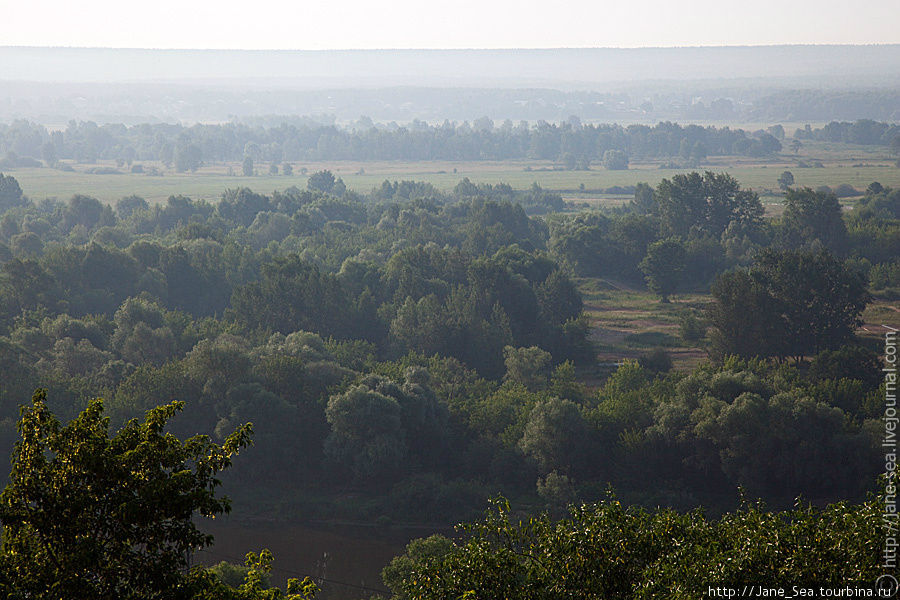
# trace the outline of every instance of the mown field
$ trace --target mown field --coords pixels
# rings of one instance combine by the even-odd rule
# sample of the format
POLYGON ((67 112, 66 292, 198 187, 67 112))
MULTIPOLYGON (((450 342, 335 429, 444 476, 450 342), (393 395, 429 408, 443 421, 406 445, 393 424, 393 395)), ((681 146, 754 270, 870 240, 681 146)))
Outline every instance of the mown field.
POLYGON ((660 168, 665 161, 633 162, 628 170, 610 171, 596 165, 586 171, 558 170, 558 165, 545 161, 497 161, 463 162, 423 161, 412 162, 390 161, 333 161, 293 163, 293 176, 268 175, 268 164, 257 164, 258 176, 241 177, 238 163, 207 165, 193 173, 176 173, 160 164, 144 163, 145 167, 157 166, 162 175, 131 174, 125 166, 119 174, 93 174, 86 172, 99 167, 116 168, 114 163, 74 164, 74 172, 45 168, 24 168, 11 171, 27 195, 36 200, 47 198, 65 199, 76 193, 88 194, 105 202, 114 202, 125 195, 136 194, 152 202, 163 201, 171 195, 182 194, 196 199, 217 200, 225 189, 246 186, 258 191, 269 192, 293 186, 305 187, 309 173, 330 168, 352 190, 366 193, 386 179, 427 181, 442 190, 450 190, 465 176, 475 182, 505 182, 518 189, 527 188, 536 182, 545 188, 561 192, 569 200, 591 204, 619 204, 628 198, 604 192, 608 188, 646 182, 652 185, 679 172, 708 170, 728 172, 745 186, 755 189, 776 212, 780 201, 777 180, 782 171, 791 170, 798 186, 849 185, 861 190, 874 180, 889 186, 900 186, 900 171, 882 148, 811 143, 796 155, 788 154, 764 161, 738 157, 718 157, 694 168, 660 168), (800 168, 797 161, 822 160, 823 167, 800 168))

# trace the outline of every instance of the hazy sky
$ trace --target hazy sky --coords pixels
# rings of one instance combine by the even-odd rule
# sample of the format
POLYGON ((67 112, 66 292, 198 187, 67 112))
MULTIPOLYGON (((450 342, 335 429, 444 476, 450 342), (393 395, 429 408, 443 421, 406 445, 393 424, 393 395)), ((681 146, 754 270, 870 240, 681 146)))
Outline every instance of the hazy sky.
POLYGON ((409 48, 619 47, 783 44, 867 44, 900 42, 897 24, 900 8, 898 0, 629 0, 563 0, 554 2, 529 0, 321 0, 313 2, 274 0, 157 0, 153 2, 131 2, 120 0, 0 0, 0 12, 6 25, 0 35, 0 45, 182 48, 294 49, 409 48))

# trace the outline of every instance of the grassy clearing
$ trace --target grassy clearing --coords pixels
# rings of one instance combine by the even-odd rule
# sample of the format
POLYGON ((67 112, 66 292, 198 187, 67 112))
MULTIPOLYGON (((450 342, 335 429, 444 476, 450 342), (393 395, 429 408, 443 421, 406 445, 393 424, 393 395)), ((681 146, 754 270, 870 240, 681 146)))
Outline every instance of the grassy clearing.
POLYGON ((709 296, 700 294, 685 294, 675 295, 670 303, 664 304, 653 294, 621 284, 598 279, 583 279, 578 282, 585 301, 585 308, 592 327, 590 338, 597 350, 599 363, 607 365, 626 359, 638 358, 649 349, 662 346, 672 357, 675 368, 690 369, 706 357, 706 351, 696 344, 684 340, 680 334, 679 316, 690 313, 700 314, 709 301, 709 296))
MULTIPOLYGON (((657 297, 647 291, 600 279, 586 278, 577 281, 585 302, 585 309, 591 325, 590 338, 597 351, 598 361, 609 370, 613 364, 625 359, 636 359, 652 348, 663 347, 672 357, 674 368, 684 370, 691 369, 707 358, 706 348, 708 340, 692 343, 682 339, 679 321, 680 316, 691 313, 701 319, 711 300, 710 294, 675 294, 669 304, 660 303, 657 297)), ((864 324, 857 333, 862 337, 875 343, 875 338, 883 338, 886 326, 900 330, 900 309, 895 301, 877 300, 867 306, 863 314, 864 324)))
POLYGON ((859 332, 861 336, 870 341, 873 348, 878 350, 882 347, 884 336, 889 329, 900 330, 900 310, 896 301, 878 300, 867 306, 863 314, 864 324, 859 332))
MULTIPOLYGON (((697 168, 661 169, 659 161, 634 162, 628 171, 609 171, 598 166, 586 171, 561 171, 550 161, 490 161, 468 162, 428 161, 405 162, 395 161, 333 161, 294 163, 294 176, 277 175, 237 176, 241 166, 237 163, 206 166, 194 173, 176 173, 158 164, 144 163, 145 167, 156 166, 163 174, 159 176, 127 173, 98 175, 84 172, 95 167, 116 167, 113 163, 74 165, 75 173, 45 168, 17 169, 11 171, 28 195, 34 199, 53 198, 65 199, 76 193, 88 194, 106 202, 113 202, 126 195, 137 194, 152 202, 162 201, 174 194, 183 194, 196 199, 217 200, 225 189, 246 186, 258 191, 269 192, 293 186, 305 188, 308 174, 320 169, 330 169, 354 191, 367 192, 386 179, 427 181, 443 191, 451 190, 463 177, 486 183, 504 182, 522 190, 536 182, 548 189, 561 192, 569 201, 594 206, 617 206, 628 200, 628 195, 607 194, 603 190, 616 186, 629 186, 641 182, 654 184, 677 173, 699 170, 725 171, 737 178, 742 185, 757 190, 774 213, 780 206, 777 178, 783 170, 791 170, 798 186, 811 186, 849 184, 861 190, 874 180, 890 186, 900 186, 900 173, 882 149, 811 143, 796 156, 789 154, 767 161, 737 157, 718 157, 697 168), (822 160, 823 168, 799 168, 796 164, 800 161, 822 160)), ((266 172, 268 165, 260 164, 257 171, 266 172)))

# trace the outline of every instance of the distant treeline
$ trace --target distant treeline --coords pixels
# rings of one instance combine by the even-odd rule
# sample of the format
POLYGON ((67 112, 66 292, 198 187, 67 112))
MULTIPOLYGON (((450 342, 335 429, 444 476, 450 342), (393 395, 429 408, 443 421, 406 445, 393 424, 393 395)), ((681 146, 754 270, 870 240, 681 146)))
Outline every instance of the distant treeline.
POLYGON ((677 157, 698 162, 711 155, 765 156, 782 150, 778 135, 783 135, 783 129, 751 132, 727 127, 706 127, 665 122, 653 126, 604 124, 583 126, 576 117, 556 124, 541 121, 536 124, 505 122, 497 124, 485 117, 469 122, 430 125, 419 120, 402 127, 395 124, 377 126, 365 117, 348 129, 329 125, 283 123, 273 128, 234 123, 214 125, 143 124, 129 127, 119 124, 102 126, 92 122, 71 122, 65 130, 49 132, 44 126, 24 121, 0 126, 0 154, 12 160, 5 168, 28 165, 14 164, 16 160, 31 163, 40 158, 50 166, 63 159, 84 162, 113 159, 127 165, 135 161, 161 161, 182 170, 194 170, 204 163, 252 159, 258 162, 317 160, 478 160, 526 159, 551 160, 568 163, 571 168, 586 167, 593 161, 611 161, 611 168, 625 168, 620 157, 644 158, 677 157))
POLYGON ((821 128, 812 129, 808 124, 805 129, 798 129, 794 137, 801 139, 810 139, 818 141, 849 143, 867 145, 892 145, 898 143, 896 140, 900 139, 900 125, 868 120, 860 120, 853 122, 841 122, 833 121, 821 128))
POLYGON ((838 120, 851 121, 863 118, 894 121, 900 118, 900 95, 895 87, 876 90, 837 90, 827 91, 820 89, 788 90, 774 93, 752 101, 752 106, 740 112, 740 116, 752 121, 774 122, 781 121, 825 121, 838 120))
MULTIPOLYGON (((474 121, 433 126, 418 120, 402 127, 395 124, 377 126, 365 117, 347 129, 303 120, 268 127, 238 123, 186 126, 169 124, 101 125, 91 122, 71 122, 65 130, 49 132, 44 126, 24 121, 0 126, 0 168, 39 166, 39 159, 51 167, 61 160, 88 162, 113 159, 124 165, 139 161, 160 161, 181 171, 195 170, 205 163, 243 160, 248 157, 257 162, 276 163, 309 160, 477 160, 530 159, 559 161, 570 168, 585 168, 597 160, 609 168, 627 168, 627 158, 677 158, 697 162, 709 156, 733 155, 764 156, 781 151, 785 130, 779 125, 753 132, 722 127, 660 123, 654 126, 605 124, 584 126, 575 118, 560 123, 514 124, 508 120, 498 125, 486 117, 474 121)), ((900 126, 866 119, 853 122, 833 122, 816 130, 809 126, 796 132, 799 139, 887 146, 900 136, 900 126)))

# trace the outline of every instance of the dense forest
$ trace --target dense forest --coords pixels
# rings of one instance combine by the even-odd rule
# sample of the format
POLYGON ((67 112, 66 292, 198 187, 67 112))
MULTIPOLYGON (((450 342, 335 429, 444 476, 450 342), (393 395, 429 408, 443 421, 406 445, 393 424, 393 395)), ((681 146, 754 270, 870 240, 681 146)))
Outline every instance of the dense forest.
MULTIPOLYGON (((413 513, 426 522, 445 523, 479 514, 487 497, 500 493, 558 511, 572 501, 602 502, 555 525, 541 521, 521 530, 491 517, 470 541, 431 540, 388 575, 397 598, 446 598, 481 589, 468 597, 553 597, 584 585, 601 597, 639 588, 645 598, 686 576, 673 565, 692 566, 694 591, 704 566, 727 561, 728 549, 675 563, 654 538, 657 528, 676 528, 695 549, 762 520, 777 528, 781 518, 754 507, 720 523, 692 514, 634 512, 603 503, 610 484, 629 505, 735 508, 738 488, 783 508, 798 495, 818 500, 862 499, 877 487, 884 392, 879 356, 855 337, 862 310, 874 296, 897 298, 900 288, 900 192, 873 182, 851 212, 843 212, 834 194, 787 188, 784 215, 766 220, 759 197, 726 174, 692 173, 637 187, 633 201, 618 210, 566 212, 562 198, 537 186, 525 191, 462 180, 450 194, 416 182, 386 182, 368 194, 351 193, 327 171, 312 174, 307 190, 292 188, 266 195, 245 188, 226 191, 215 205, 176 195, 156 206, 132 195, 111 206, 79 194, 65 201, 28 199, 13 176, 0 175, 0 442, 12 449, 19 407, 40 387, 30 419, 54 412, 85 426, 103 409, 113 425, 152 439, 176 411, 152 412, 171 401, 183 412, 166 427, 179 437, 208 434, 213 445, 245 446, 230 435, 252 421, 254 441, 222 478, 226 484, 300 505, 306 516, 394 520, 413 513), (583 276, 646 285, 665 302, 686 291, 712 293, 709 310, 684 310, 682 336, 709 351, 710 360, 690 370, 673 370, 663 348, 621 363, 599 386, 587 387, 580 376, 596 369, 579 282, 583 276), (585 556, 586 581, 554 576, 568 560, 554 540, 567 532, 606 531, 613 522, 645 532, 620 574, 597 568, 605 555, 585 556), (542 570, 515 549, 548 544, 542 570), (520 596, 502 591, 531 580, 540 592, 520 596), (638 566, 673 564, 651 580, 638 566), (365 493, 365 501, 335 493, 348 487, 365 493), (130 420, 151 411, 145 427, 130 420)), ((114 139, 150 139, 152 128, 111 128, 96 147, 119 153, 114 139)), ((848 540, 871 526, 871 504, 847 510, 848 540)), ((784 536, 803 536, 819 515, 800 510, 784 536)), ((173 130, 172 135, 246 131, 237 126, 173 130)), ((79 124, 61 135, 66 153, 78 132, 107 130, 79 124)), ((548 128, 593 138, 601 128, 548 128)), ((835 552, 842 542, 830 536, 817 542, 835 552)), ((662 125, 645 133, 694 131, 662 125)), ((712 137, 735 131, 698 129, 712 137)), ((535 140, 541 127, 521 131, 535 140)))
MULTIPOLYGON (((110 208, 89 197, 32 203, 9 175, 2 178, 4 213, 0 220, 0 320, 5 383, 0 392, 7 441, 12 439, 15 410, 37 385, 49 388, 51 400, 72 415, 93 394, 107 398, 108 411, 124 420, 169 399, 192 399, 180 424, 185 433, 214 432, 244 419, 258 423, 257 447, 272 469, 344 477, 396 494, 436 485, 480 498, 485 484, 533 485, 554 472, 582 482, 635 479, 643 468, 660 473, 674 490, 690 488, 694 494, 748 484, 757 493, 859 494, 869 484, 867 419, 873 419, 878 383, 870 351, 849 345, 870 292, 891 295, 900 287, 900 192, 873 184, 855 210, 844 216, 834 196, 806 189, 788 190, 783 217, 763 220, 760 199, 726 175, 692 173, 638 188, 633 203, 621 211, 529 216, 523 206, 557 207, 560 198, 537 187, 523 194, 501 185, 461 183, 449 195, 423 184, 387 182, 367 196, 321 191, 322 181, 338 185, 326 171, 311 177, 309 190, 293 188, 267 196, 244 189, 230 190, 215 205, 175 196, 158 206, 130 196, 110 208), (593 364, 576 276, 601 277, 647 285, 664 299, 681 291, 712 291, 715 302, 709 313, 687 313, 684 320, 695 327, 717 360, 691 373, 658 371, 654 364, 625 364, 594 394, 577 383, 573 370, 593 364), (807 426, 822 428, 815 458, 800 458, 789 439, 773 441, 773 458, 737 450, 724 413, 740 410, 786 411, 807 426), (848 444, 860 460, 837 472, 827 456, 848 444), (765 464, 804 464, 804 474, 786 466, 783 476, 765 464), (823 285, 842 293, 822 297, 823 285), (811 368, 797 361, 815 356, 811 368)), ((245 474, 262 478, 269 471, 256 465, 245 474)))

